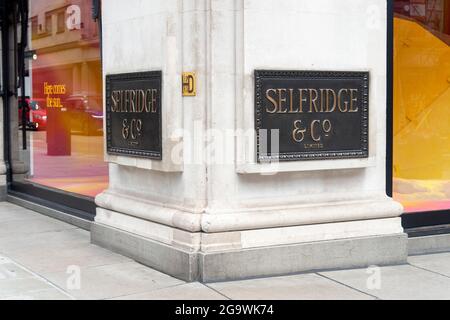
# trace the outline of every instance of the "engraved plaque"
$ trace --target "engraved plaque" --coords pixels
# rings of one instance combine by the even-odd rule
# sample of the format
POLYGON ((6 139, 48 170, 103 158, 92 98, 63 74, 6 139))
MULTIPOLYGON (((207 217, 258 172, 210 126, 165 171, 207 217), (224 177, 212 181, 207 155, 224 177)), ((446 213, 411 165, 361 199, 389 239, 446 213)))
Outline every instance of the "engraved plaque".
POLYGON ((124 155, 148 158, 158 160, 162 160, 162 134, 161 121, 162 73, 159 71, 146 72, 110 75, 106 75, 106 120, 107 150, 108 154, 124 155))
POLYGON ((257 162, 364 158, 368 158, 368 146, 369 72, 282 71, 256 70, 255 75, 255 124, 257 139, 257 162))

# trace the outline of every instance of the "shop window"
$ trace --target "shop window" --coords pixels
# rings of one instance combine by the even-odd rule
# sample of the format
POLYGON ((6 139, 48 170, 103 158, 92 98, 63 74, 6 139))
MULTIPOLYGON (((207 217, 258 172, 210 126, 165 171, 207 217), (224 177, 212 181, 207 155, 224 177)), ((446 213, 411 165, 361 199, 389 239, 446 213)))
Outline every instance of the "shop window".
POLYGON ((406 213, 448 210, 450 206, 450 0, 411 0, 409 1, 395 1, 394 36, 394 121, 393 184, 394 198, 404 205, 406 213))
POLYGON ((28 50, 35 50, 38 58, 29 61, 30 70, 25 91, 27 107, 23 116, 21 109, 14 117, 20 119, 19 126, 23 124, 22 119, 26 118, 26 148, 22 147, 24 139, 21 128, 12 138, 11 156, 14 168, 13 183, 77 196, 93 198, 108 187, 108 165, 104 161, 103 132, 103 95, 99 35, 90 37, 88 41, 84 39, 81 31, 81 21, 90 21, 84 26, 97 30, 97 22, 92 20, 91 11, 92 0, 79 0, 67 7, 67 1, 53 0, 32 0, 30 4, 31 40, 28 50), (49 35, 65 32, 64 37, 47 37, 49 35))

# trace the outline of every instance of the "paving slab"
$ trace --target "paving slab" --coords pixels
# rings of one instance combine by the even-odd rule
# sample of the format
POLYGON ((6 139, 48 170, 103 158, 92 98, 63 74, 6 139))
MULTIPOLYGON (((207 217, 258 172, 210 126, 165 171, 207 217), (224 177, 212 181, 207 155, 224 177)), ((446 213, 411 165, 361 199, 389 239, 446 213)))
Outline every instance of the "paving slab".
POLYGON ((71 229, 75 229, 76 227, 67 224, 53 219, 47 219, 37 218, 33 217, 33 218, 28 219, 26 223, 22 220, 14 220, 4 221, 0 223, 0 238, 10 237, 12 235, 16 236, 27 235, 35 233, 43 233, 53 231, 59 231, 71 229))
POLYGON ((56 231, 25 234, 18 236, 12 234, 6 237, 0 237, 0 253, 13 258, 15 254, 27 252, 43 251, 52 248, 63 250, 84 245, 90 244, 89 236, 89 232, 81 229, 69 229, 63 230, 56 231))
POLYGON ((12 279, 19 279, 28 278, 32 276, 29 272, 20 267, 16 264, 11 262, 7 263, 0 263, 0 282, 1 280, 12 279))
POLYGON ((27 211, 27 210, 34 214, 38 214, 21 206, 18 206, 9 202, 0 202, 0 215, 2 215, 7 212, 12 212, 27 211))
POLYGON ((321 300, 392 299, 450 299, 450 253, 410 257, 408 265, 379 268, 380 287, 369 289, 368 280, 372 274, 367 274, 367 269, 349 270, 290 276, 208 284, 186 283, 135 262, 130 259, 91 244, 89 232, 65 223, 7 203, 0 203, 0 299, 49 300, 82 299, 151 300, 208 300, 239 299, 274 300, 278 299, 291 300, 321 300), (81 288, 73 288, 74 270, 79 270, 81 288))
POLYGON ((51 246, 45 250, 22 250, 18 251, 13 254, 14 260, 19 263, 26 266, 35 273, 41 273, 66 272, 69 267, 75 265, 81 267, 92 267, 129 262, 133 261, 126 257, 114 253, 94 245, 88 244, 84 244, 73 247, 68 247, 63 250, 59 248, 52 248, 51 246))
POLYGON ((418 256, 408 257, 408 261, 411 265, 432 271, 450 277, 450 253, 442 253, 440 254, 435 254, 418 256))
POLYGON ((200 300, 227 300, 227 298, 208 287, 202 284, 198 283, 190 283, 181 285, 157 290, 145 293, 125 296, 121 297, 114 298, 113 300, 193 300, 191 301, 200 300))
POLYGON ((29 292, 50 289, 54 289, 51 285, 43 280, 35 277, 29 277, 27 278, 17 278, 19 279, 12 278, 0 280, 0 299, 5 299, 12 296, 25 295, 29 292))
POLYGON ((125 257, 91 244, 89 232, 60 221, 48 217, 35 214, 31 211, 14 205, 0 203, 0 217, 5 213, 0 224, 0 259, 0 277, 4 275, 0 283, 0 297, 7 299, 68 299, 74 297, 78 299, 102 299, 148 292, 159 289, 184 284, 184 282, 143 266, 125 257), (81 288, 73 288, 74 273, 79 269, 81 288))
POLYGON ((5 208, 4 206, 0 206, 0 223, 3 223, 9 221, 22 220, 26 220, 35 218, 39 218, 43 219, 46 218, 41 215, 32 211, 21 208, 5 208))
POLYGON ((0 255, 0 299, 24 300, 39 299, 68 299, 67 295, 53 286, 52 284, 20 265, 8 258, 0 255))
POLYGON ((208 284, 209 287, 213 288, 228 298, 240 300, 332 300, 336 299, 341 300, 369 300, 374 298, 369 295, 362 293, 330 280, 324 278, 316 274, 303 274, 303 275, 249 280, 208 284))
POLYGON ((52 288, 50 289, 41 290, 33 291, 27 291, 20 294, 3 297, 2 300, 52 300, 50 301, 59 300, 72 300, 74 299, 67 294, 59 290, 52 288))
POLYGON ((129 262, 125 263, 115 264, 96 267, 88 267, 79 269, 80 288, 73 289, 71 280, 76 273, 72 271, 70 272, 63 272, 51 273, 41 272, 42 276, 77 299, 83 299, 87 300, 96 299, 106 299, 128 295, 148 292, 154 290, 173 286, 183 284, 184 282, 157 271, 134 262, 129 262))
POLYGON ((368 269, 346 270, 342 271, 324 272, 320 274, 328 278, 384 300, 445 300, 450 299, 450 278, 409 265, 402 265, 400 266, 384 267, 378 268, 379 272, 368 272, 368 269), (379 281, 373 277, 379 277, 379 281))

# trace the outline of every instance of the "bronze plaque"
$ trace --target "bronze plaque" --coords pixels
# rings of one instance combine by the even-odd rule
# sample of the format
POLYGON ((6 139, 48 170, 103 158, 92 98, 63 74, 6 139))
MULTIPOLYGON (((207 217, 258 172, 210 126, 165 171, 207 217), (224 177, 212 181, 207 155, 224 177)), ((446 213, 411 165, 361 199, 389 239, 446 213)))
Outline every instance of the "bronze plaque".
POLYGON ((337 159, 368 158, 368 145, 369 72, 283 71, 256 70, 255 75, 255 123, 257 138, 257 162, 337 159))
POLYGON ((110 75, 106 75, 106 118, 107 150, 108 154, 124 155, 148 158, 162 161, 161 101, 162 75, 162 71, 154 71, 150 72, 145 72, 110 75))

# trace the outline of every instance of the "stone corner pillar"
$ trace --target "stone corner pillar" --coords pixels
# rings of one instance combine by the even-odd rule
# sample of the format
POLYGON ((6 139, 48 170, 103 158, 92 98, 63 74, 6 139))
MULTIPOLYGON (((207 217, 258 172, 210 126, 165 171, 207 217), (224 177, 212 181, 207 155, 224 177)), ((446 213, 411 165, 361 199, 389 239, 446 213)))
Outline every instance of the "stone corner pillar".
POLYGON ((386 16, 384 0, 366 2, 350 1, 295 1, 281 7, 276 0, 167 1, 153 2, 111 0, 103 3, 103 63, 104 75, 149 71, 162 71, 161 106, 162 140, 162 160, 111 153, 104 155, 110 166, 110 187, 96 198, 97 215, 91 231, 92 242, 118 252, 156 269, 188 281, 200 280, 205 282, 287 274, 316 270, 363 267, 403 263, 407 256, 407 237, 401 225, 402 206, 385 195, 386 120, 386 16), (258 162, 255 123, 255 70, 344 71, 368 72, 370 79, 367 116, 367 156, 360 158, 301 160, 263 164, 258 162), (182 96, 182 72, 196 72, 196 96, 182 96), (367 17, 368 7, 374 15, 368 24, 367 17))

